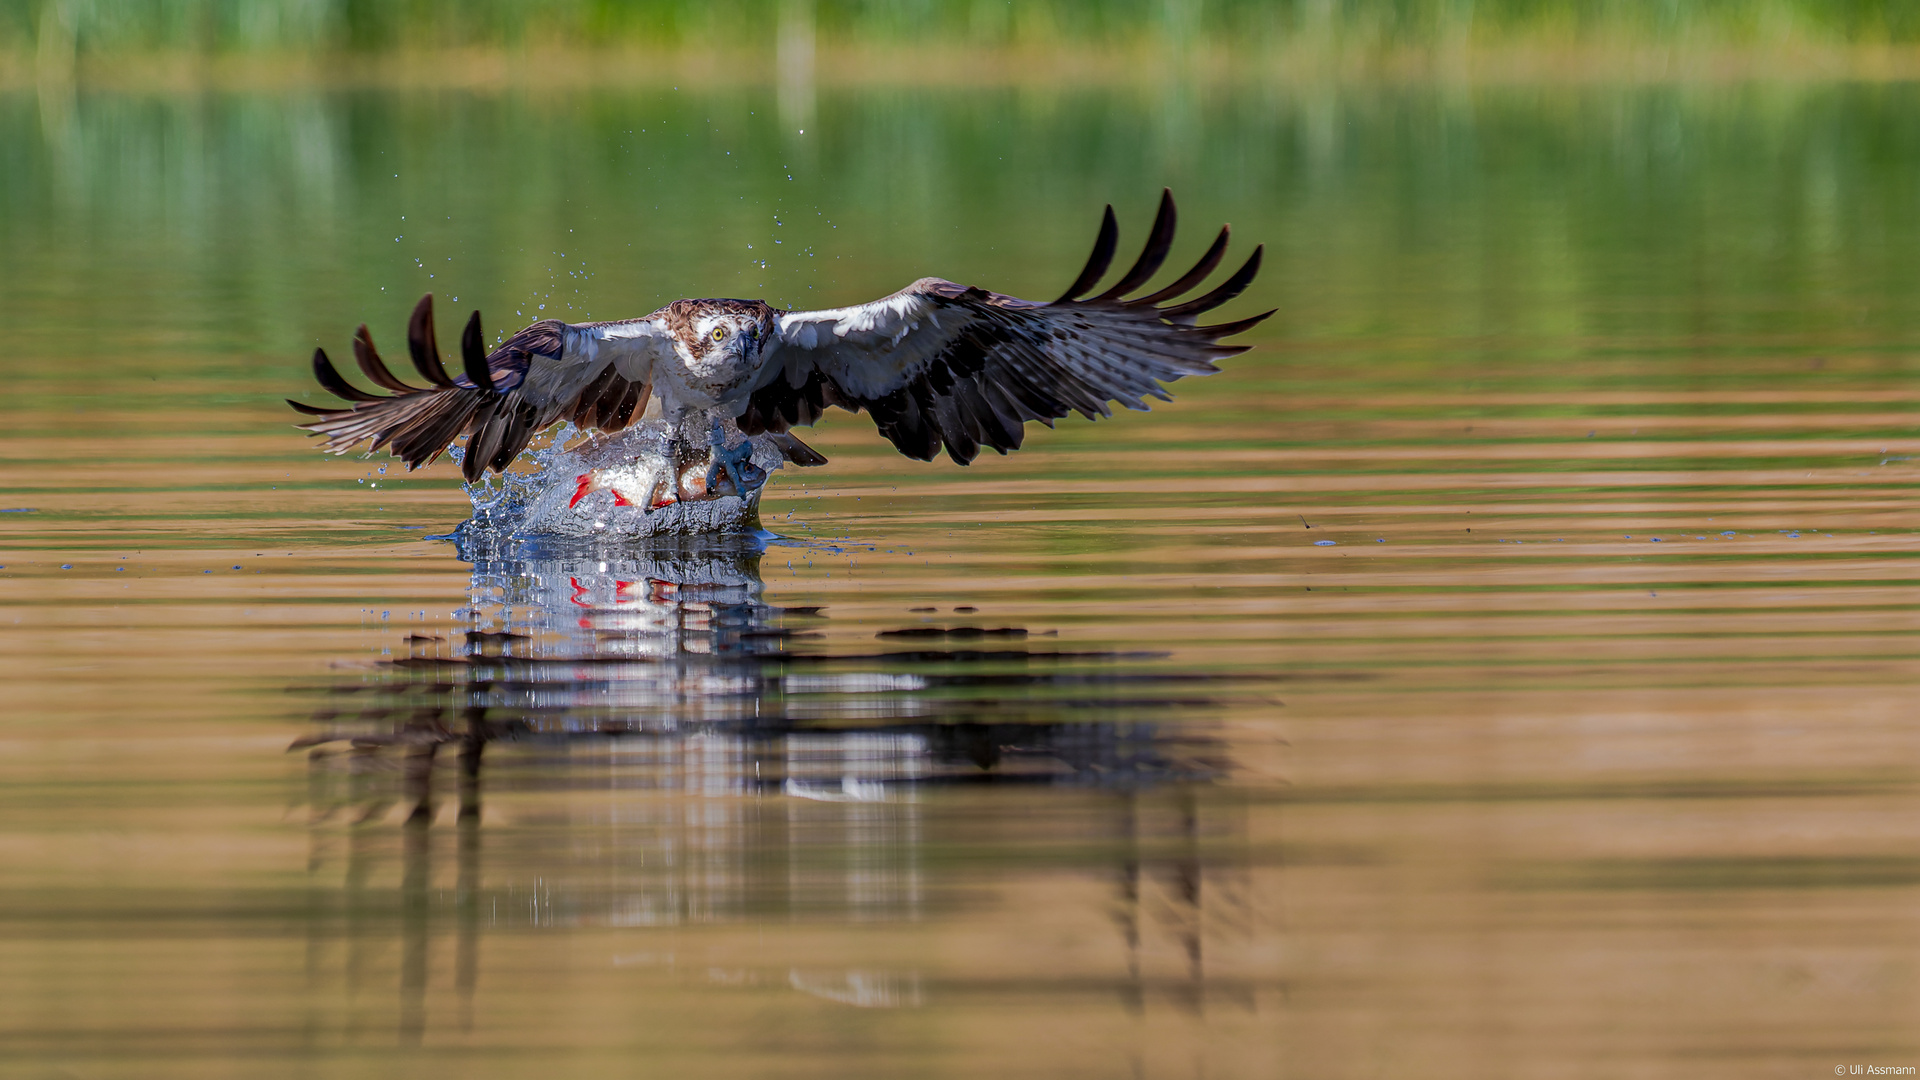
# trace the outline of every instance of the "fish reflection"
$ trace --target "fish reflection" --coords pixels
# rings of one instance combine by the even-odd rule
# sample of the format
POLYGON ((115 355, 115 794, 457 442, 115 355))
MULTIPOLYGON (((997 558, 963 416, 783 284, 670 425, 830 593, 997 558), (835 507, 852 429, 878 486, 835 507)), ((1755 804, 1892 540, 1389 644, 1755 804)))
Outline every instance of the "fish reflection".
MULTIPOLYGON (((1205 679, 1124 669, 1112 653, 1075 652, 1008 626, 879 632, 871 652, 827 648, 822 609, 769 604, 762 593, 759 544, 640 551, 489 548, 465 541, 460 554, 474 565, 466 632, 410 635, 358 683, 329 687, 313 731, 293 745, 310 753, 308 803, 314 822, 365 826, 404 815, 400 837, 380 828, 315 829, 314 871, 345 859, 347 889, 338 924, 350 976, 396 920, 400 938, 401 1034, 411 1041, 424 1031, 431 942, 451 932, 462 1025, 469 1024, 483 934, 556 927, 643 927, 792 920, 919 921, 929 913, 929 792, 972 785, 1073 788, 1098 794, 1100 845, 1121 902, 1116 925, 1134 959, 1128 1000, 1138 1006, 1143 880, 1166 881, 1159 918, 1180 941, 1192 983, 1201 981, 1199 831, 1192 788, 1226 771, 1221 744, 1191 720, 1212 705, 1205 679), (1142 825, 1141 793, 1165 789, 1147 812, 1172 821, 1142 825), (435 831, 451 796, 453 838, 435 831), (398 858, 398 889, 381 888, 398 858), (482 830, 482 817, 513 828, 482 830)), ((799 992, 856 1006, 918 1005, 923 995, 917 971, 791 969, 781 981, 799 992)))

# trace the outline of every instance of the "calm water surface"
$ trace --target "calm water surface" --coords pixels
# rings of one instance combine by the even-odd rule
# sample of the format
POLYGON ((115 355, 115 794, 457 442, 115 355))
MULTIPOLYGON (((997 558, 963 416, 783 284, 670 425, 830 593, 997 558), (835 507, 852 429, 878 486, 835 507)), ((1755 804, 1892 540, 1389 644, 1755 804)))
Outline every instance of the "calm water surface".
POLYGON ((1920 91, 1907 86, 1695 89, 992 91, 467 93, 1 96, 0 639, 7 679, 0 742, 0 1064, 36 1076, 1813 1076, 1842 1063, 1920 1064, 1920 779, 1914 494, 1920 334, 1920 91), (1179 193, 1190 254, 1219 220, 1268 250, 1267 274, 1227 315, 1280 307, 1246 354, 1152 413, 1032 432, 1027 450, 966 469, 901 460, 856 417, 818 429, 829 468, 777 474, 767 493, 768 546, 582 554, 436 541, 467 515, 448 467, 417 473, 313 453, 278 398, 312 399, 303 356, 364 322, 392 346, 421 291, 502 331, 539 316, 622 318, 686 293, 822 306, 872 298, 928 272, 1032 296, 1064 287, 1109 200, 1136 244, 1162 184, 1179 193))

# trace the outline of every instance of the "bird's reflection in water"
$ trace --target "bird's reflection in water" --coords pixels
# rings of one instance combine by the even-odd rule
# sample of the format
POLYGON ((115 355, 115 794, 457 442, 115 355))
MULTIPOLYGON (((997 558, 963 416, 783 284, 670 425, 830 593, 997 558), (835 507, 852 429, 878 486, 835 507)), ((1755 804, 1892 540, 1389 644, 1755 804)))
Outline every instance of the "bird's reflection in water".
MULTIPOLYGON (((434 944, 451 935, 460 1027, 471 1025, 483 934, 527 929, 846 921, 918 921, 927 916, 929 825, 965 842, 977 819, 933 808, 932 789, 973 786, 979 793, 1080 788, 1069 837, 1105 861, 1119 896, 1117 923, 1132 961, 1117 980, 1123 1001, 1140 1005, 1143 883, 1159 882, 1155 917, 1185 956, 1186 998, 1201 1000, 1201 828, 1195 791, 1225 770, 1221 746, 1192 721, 1213 705, 1205 679, 1148 669, 1113 654, 1075 652, 1016 628, 908 625, 879 631, 870 650, 828 648, 820 609, 772 606, 763 597, 757 544, 633 552, 463 548, 475 569, 464 635, 411 635, 360 682, 333 686, 307 737, 316 880, 345 857, 345 895, 316 887, 315 950, 341 946, 350 987, 363 981, 399 923, 402 1039, 422 1037, 434 944), (433 827, 452 818, 452 838, 433 827)), ((813 996, 866 1006, 919 1004, 919 972, 792 969, 784 981, 813 996)), ((1006 841, 1006 822, 978 826, 1006 841)), ((1020 826, 1044 840, 1045 821, 1020 826)))

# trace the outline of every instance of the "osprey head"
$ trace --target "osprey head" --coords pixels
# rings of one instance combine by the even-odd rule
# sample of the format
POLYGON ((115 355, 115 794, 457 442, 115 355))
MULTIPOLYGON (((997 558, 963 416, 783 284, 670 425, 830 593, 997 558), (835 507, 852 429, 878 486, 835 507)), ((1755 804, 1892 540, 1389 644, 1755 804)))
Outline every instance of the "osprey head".
POLYGON ((714 373, 749 370, 756 366, 775 329, 777 312, 763 302, 730 299, 676 301, 669 309, 669 321, 678 350, 690 369, 714 373))

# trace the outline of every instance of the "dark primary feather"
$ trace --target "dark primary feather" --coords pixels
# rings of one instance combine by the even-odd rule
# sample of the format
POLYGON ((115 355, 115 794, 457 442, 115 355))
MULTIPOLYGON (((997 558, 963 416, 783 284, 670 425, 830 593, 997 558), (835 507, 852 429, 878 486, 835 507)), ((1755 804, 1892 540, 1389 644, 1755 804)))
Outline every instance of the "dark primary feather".
POLYGON ((899 294, 852 311, 874 316, 864 338, 856 341, 816 320, 806 333, 790 333, 782 350, 799 348, 803 361, 786 360, 784 373, 756 389, 738 423, 748 433, 810 424, 830 405, 871 414, 881 434, 909 457, 930 461, 942 448, 958 464, 970 463, 983 445, 1003 454, 1021 445, 1025 421, 1049 423, 1076 411, 1090 420, 1110 415, 1109 401, 1140 410, 1148 397, 1168 399, 1162 383, 1217 371, 1213 361, 1245 351, 1248 346, 1220 344, 1221 339, 1257 326, 1273 311, 1228 323, 1196 327, 1194 318, 1239 296, 1259 271, 1262 248, 1221 285, 1196 299, 1163 307, 1203 282, 1223 258, 1230 232, 1224 228, 1195 266, 1168 287, 1130 301, 1122 298, 1145 285, 1166 261, 1178 216, 1171 194, 1165 191, 1140 258, 1111 288, 1084 301, 1111 265, 1119 233, 1109 206, 1087 265, 1059 301, 1045 305, 937 279, 924 279, 899 294), (918 315, 898 315, 903 300, 925 305, 918 315))
MULTIPOLYGON (((478 311, 469 319, 462 337, 463 378, 449 378, 439 360, 429 295, 417 305, 409 323, 409 350, 416 366, 434 386, 415 388, 394 377, 379 356, 364 325, 356 332, 355 356, 363 373, 378 386, 394 391, 392 397, 370 394, 345 381, 320 349, 314 355, 315 376, 324 388, 353 404, 349 408, 326 410, 289 401, 298 411, 317 418, 301 425, 326 437, 325 449, 341 452, 364 439, 376 450, 385 445, 411 468, 432 461, 461 435, 472 435, 461 469, 470 482, 489 469, 502 470, 524 449, 534 434, 576 409, 573 402, 534 406, 521 391, 523 381, 536 357, 557 357, 564 344, 564 324, 549 319, 529 326, 489 354, 484 352, 478 311)), ((610 431, 626 425, 632 414, 630 403, 645 397, 610 368, 595 384, 601 395, 594 404, 614 403, 602 416, 596 408, 595 425, 610 431)))
POLYGON ((1230 238, 1230 227, 1223 225, 1209 249, 1188 272, 1164 288, 1134 301, 1134 305, 1149 305, 1175 298, 1193 289, 1215 270, 1224 257, 1230 238))
POLYGON ((485 391, 495 390, 484 349, 484 339, 481 331, 480 312, 475 310, 469 320, 462 335, 462 355, 467 377, 472 384, 485 391))
POLYGON ((1112 205, 1107 205, 1101 227, 1093 250, 1087 263, 1072 285, 1054 303, 1059 304, 1075 300, 1091 289, 1106 272, 1117 247, 1118 229, 1112 205))
POLYGON ((421 389, 407 384, 396 377, 386 367, 376 351, 366 324, 361 324, 357 330, 353 343, 356 362, 366 376, 378 386, 402 394, 416 392, 421 389))
POLYGON ((1262 260, 1263 246, 1256 248, 1249 260, 1225 282, 1213 291, 1195 300, 1176 306, 1160 309, 1160 316, 1174 323, 1191 326, 1195 316, 1223 305, 1239 295, 1252 281, 1257 274, 1262 260))
POLYGON ((354 387, 343 378, 333 366, 323 349, 316 348, 312 362, 316 379, 324 389, 345 400, 356 402, 370 402, 382 400, 378 395, 369 394, 354 387))
POLYGON ((1114 300, 1141 287, 1158 271, 1170 251, 1176 224, 1176 210, 1170 191, 1164 190, 1147 242, 1134 266, 1115 284, 1094 300, 1099 301, 1114 300))
POLYGON ((436 387, 446 388, 455 385, 444 368, 439 352, 432 313, 432 295, 427 293, 417 304, 410 317, 408 327, 408 340, 410 356, 419 373, 436 387))

